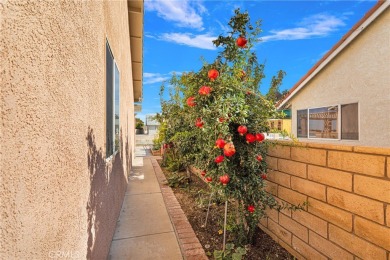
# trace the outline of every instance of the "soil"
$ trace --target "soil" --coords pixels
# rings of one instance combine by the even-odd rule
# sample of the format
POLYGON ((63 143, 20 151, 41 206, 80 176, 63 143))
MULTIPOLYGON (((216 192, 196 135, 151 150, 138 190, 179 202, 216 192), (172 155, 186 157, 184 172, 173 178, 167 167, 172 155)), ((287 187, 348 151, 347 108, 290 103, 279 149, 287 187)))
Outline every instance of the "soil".
MULTIPOLYGON (((214 250, 222 250, 223 242, 223 228, 225 203, 212 200, 206 226, 205 222, 210 196, 210 190, 207 184, 197 176, 192 174, 190 182, 183 180, 186 175, 184 171, 183 173, 175 173, 175 176, 181 176, 183 177, 170 182, 175 185, 171 187, 175 195, 205 251, 210 259, 214 259, 213 254, 214 250)), ((278 244, 267 234, 258 228, 255 235, 256 239, 252 245, 246 247, 247 252, 243 259, 267 259, 271 260, 278 259, 295 259, 292 255, 278 244)), ((166 168, 161 167, 168 180, 172 174, 166 168)), ((233 235, 227 231, 227 243, 233 240, 233 235)))

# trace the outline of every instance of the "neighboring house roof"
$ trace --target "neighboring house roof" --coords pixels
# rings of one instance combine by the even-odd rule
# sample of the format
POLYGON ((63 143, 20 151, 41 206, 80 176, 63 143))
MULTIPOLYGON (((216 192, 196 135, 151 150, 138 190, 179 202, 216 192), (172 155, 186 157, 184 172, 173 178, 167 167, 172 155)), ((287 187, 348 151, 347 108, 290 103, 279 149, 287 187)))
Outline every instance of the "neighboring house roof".
POLYGON ((371 8, 365 15, 365 16, 356 23, 321 59, 289 90, 289 92, 284 98, 284 99, 277 103, 276 106, 279 110, 287 105, 289 100, 296 94, 315 76, 332 60, 345 48, 370 24, 390 5, 390 0, 379 0, 376 5, 371 8))
POLYGON ((145 125, 148 126, 158 126, 161 124, 158 121, 153 119, 155 115, 146 115, 145 120, 145 125))

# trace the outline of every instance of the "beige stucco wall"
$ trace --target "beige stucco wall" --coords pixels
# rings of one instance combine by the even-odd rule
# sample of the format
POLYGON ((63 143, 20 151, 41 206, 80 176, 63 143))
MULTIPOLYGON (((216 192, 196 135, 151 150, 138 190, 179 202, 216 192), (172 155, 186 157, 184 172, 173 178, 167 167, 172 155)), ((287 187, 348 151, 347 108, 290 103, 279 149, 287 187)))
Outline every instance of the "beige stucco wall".
MULTIPOLYGON (((354 145, 385 146, 390 147, 390 88, 389 84, 390 80, 390 46, 389 42, 390 36, 390 8, 386 8, 388 9, 372 23, 332 61, 299 92, 291 99, 292 107, 292 130, 294 135, 297 136, 297 110, 307 108, 327 106, 350 103, 359 103, 360 137, 359 141, 321 141, 324 142, 336 142, 354 145)), ((306 139, 301 138, 299 139, 305 141, 306 139)))
POLYGON ((1 216, 0 259, 47 259, 51 257, 68 255, 75 259, 106 259, 126 187, 132 147, 134 140, 134 121, 133 96, 127 1, 50 1, 0 0, 0 63, 1 67, 0 132, 0 179, 1 216), (122 152, 117 154, 113 160, 105 161, 105 44, 107 37, 121 73, 120 122, 122 134, 122 152))

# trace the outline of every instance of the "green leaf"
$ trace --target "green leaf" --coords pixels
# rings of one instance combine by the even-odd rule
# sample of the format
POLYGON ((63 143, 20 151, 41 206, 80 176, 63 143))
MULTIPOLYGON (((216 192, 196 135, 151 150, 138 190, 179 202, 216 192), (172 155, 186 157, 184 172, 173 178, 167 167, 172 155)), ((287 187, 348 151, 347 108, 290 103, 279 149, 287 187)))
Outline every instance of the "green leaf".
POLYGON ((236 253, 238 253, 242 255, 245 255, 246 253, 246 252, 245 248, 239 247, 236 249, 236 253))
POLYGON ((216 260, 222 260, 223 258, 223 251, 221 250, 214 250, 214 254, 213 252, 214 258, 216 260))
POLYGON ((227 251, 228 250, 233 250, 234 248, 234 244, 232 243, 227 243, 225 247, 227 251))
POLYGON ((233 253, 232 256, 232 260, 242 260, 242 256, 244 255, 237 253, 233 253))

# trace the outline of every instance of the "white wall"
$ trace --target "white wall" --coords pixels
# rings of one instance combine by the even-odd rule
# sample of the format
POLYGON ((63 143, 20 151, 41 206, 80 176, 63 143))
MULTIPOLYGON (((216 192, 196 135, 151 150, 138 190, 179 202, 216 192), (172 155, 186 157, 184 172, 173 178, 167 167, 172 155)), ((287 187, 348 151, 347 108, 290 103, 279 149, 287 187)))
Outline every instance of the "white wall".
MULTIPOLYGON (((289 101, 292 103, 292 133, 297 137, 297 110, 309 108, 351 103, 359 103, 359 121, 360 126, 359 135, 360 141, 354 141, 343 140, 337 141, 322 141, 326 142, 334 142, 358 145, 385 147, 390 147, 390 30, 390 9, 388 8, 356 38, 332 61, 299 92, 289 101)), ((300 140, 307 140, 300 137, 300 140)), ((315 141, 321 141, 320 138, 315 141)))

